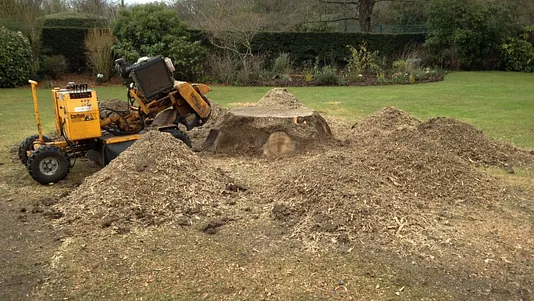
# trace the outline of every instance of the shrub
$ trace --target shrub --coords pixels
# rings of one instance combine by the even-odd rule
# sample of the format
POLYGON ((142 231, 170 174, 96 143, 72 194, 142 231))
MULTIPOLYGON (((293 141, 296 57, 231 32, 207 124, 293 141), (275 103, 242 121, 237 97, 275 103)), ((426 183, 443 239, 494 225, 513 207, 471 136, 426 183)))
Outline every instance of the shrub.
POLYGON ((534 72, 534 47, 528 40, 531 33, 534 32, 534 26, 525 27, 525 32, 518 37, 509 38, 501 45, 503 66, 506 71, 511 71, 534 72))
POLYGON ((43 56, 40 69, 40 73, 42 77, 49 79, 56 79, 68 72, 68 67, 69 67, 67 59, 62 55, 54 55, 50 56, 43 56))
POLYGON ((263 56, 256 55, 258 56, 249 56, 245 58, 245 63, 248 67, 245 69, 241 60, 240 62, 241 66, 237 73, 236 84, 243 85, 253 85, 258 83, 262 78, 264 62, 265 60, 263 56))
POLYGON ((208 55, 204 67, 207 71, 207 80, 216 82, 221 83, 228 84, 232 83, 236 81, 237 67, 237 62, 227 51, 222 53, 213 53, 208 55))
POLYGON ((275 60, 272 71, 276 74, 285 74, 289 73, 292 67, 292 61, 291 61, 289 53, 281 53, 275 60))
POLYGON ((31 70, 32 54, 29 41, 22 33, 9 30, 3 27, 0 27, 0 88, 6 88, 19 86, 25 84, 28 80, 31 74, 31 70))
POLYGON ((346 68, 347 68, 347 73, 350 74, 374 73, 379 72, 381 68, 377 63, 378 55, 378 51, 370 52, 367 47, 367 43, 363 42, 358 48, 351 46, 347 46, 351 53, 351 57, 346 68))
POLYGON ((254 53, 263 53, 273 60, 281 53, 289 53, 294 63, 300 65, 309 60, 313 61, 315 57, 319 57, 321 61, 334 58, 336 60, 335 64, 343 66, 349 61, 351 54, 346 45, 360 45, 364 42, 367 42, 369 50, 377 51, 388 60, 389 66, 400 49, 404 49, 406 45, 421 45, 424 43, 426 34, 383 34, 358 32, 352 33, 330 32, 260 32, 253 38, 252 44, 254 53))
POLYGON ((92 70, 96 74, 102 74, 103 76, 102 80, 107 82, 110 78, 112 73, 113 63, 113 53, 112 49, 115 39, 109 29, 90 29, 85 40, 85 45, 87 60, 92 70))
POLYGON ((190 41, 185 37, 178 37, 170 46, 170 54, 168 55, 172 60, 176 70, 174 71, 175 78, 182 80, 192 80, 201 78, 205 72, 202 66, 206 58, 208 51, 201 43, 200 41, 190 41))
POLYGON ((430 2, 428 21, 429 32, 426 42, 432 63, 438 64, 447 68, 472 70, 493 69, 499 66, 499 54, 502 38, 508 35, 509 28, 513 23, 505 10, 499 5, 480 1, 462 0, 435 0, 430 2))
POLYGON ((317 85, 324 86, 332 86, 339 85, 340 83, 339 78, 336 72, 332 67, 326 66, 316 73, 315 77, 317 85))
POLYGON ((392 66, 395 71, 402 72, 406 72, 409 68, 408 63, 404 60, 398 60, 394 62, 392 66))
POLYGON ((176 11, 161 3, 151 3, 153 4, 138 5, 128 9, 121 10, 115 23, 113 32, 119 41, 115 48, 118 55, 123 57, 128 61, 133 62, 142 56, 155 56, 160 55, 168 57, 172 59, 176 67, 175 76, 185 80, 194 80, 200 69, 201 61, 205 59, 206 52, 200 42, 193 42, 190 38, 190 33, 187 29, 185 23, 180 20, 176 11))

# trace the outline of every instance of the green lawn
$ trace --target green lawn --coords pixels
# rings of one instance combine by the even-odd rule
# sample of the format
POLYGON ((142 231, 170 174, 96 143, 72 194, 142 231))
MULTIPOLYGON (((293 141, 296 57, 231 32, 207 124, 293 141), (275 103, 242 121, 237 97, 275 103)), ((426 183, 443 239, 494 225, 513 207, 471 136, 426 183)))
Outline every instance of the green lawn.
MULTIPOLYGON (((499 72, 459 72, 448 75, 443 82, 427 84, 365 87, 310 87, 288 88, 288 90, 309 106, 327 114, 343 117, 348 121, 355 121, 385 106, 394 106, 404 110, 421 119, 426 119, 437 116, 453 117, 468 122, 481 129, 491 137, 507 140, 525 148, 534 148, 534 74, 499 72)), ((36 132, 31 96, 30 86, 26 88, 1 90, 0 99, 0 138, 3 146, 19 142, 24 137, 36 132)), ((252 103, 260 99, 270 88, 266 87, 231 87, 213 86, 213 91, 208 95, 210 99, 224 106, 231 106, 237 103, 252 103)), ((45 132, 53 130, 50 90, 42 89, 38 93, 45 132)), ((99 99, 120 98, 124 99, 125 87, 98 87, 99 99)))

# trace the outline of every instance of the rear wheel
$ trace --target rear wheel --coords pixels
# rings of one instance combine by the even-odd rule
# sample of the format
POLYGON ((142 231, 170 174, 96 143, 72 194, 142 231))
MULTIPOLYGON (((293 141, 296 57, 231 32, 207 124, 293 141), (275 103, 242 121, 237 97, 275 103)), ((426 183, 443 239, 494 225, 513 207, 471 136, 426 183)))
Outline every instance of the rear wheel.
POLYGON ((186 144, 187 146, 191 148, 192 146, 191 140, 189 136, 184 132, 177 128, 166 128, 168 129, 163 129, 162 132, 166 132, 169 133, 186 144))
MULTIPOLYGON (((34 142, 39 140, 39 135, 33 135, 23 140, 23 142, 19 145, 18 154, 19 158, 22 164, 26 165, 26 164, 28 160, 28 152, 30 151, 34 151, 34 142)), ((50 142, 52 141, 49 137, 45 136, 43 136, 44 142, 50 142)))
POLYGON ((42 184, 57 183, 66 177, 70 168, 70 160, 66 153, 61 149, 54 146, 46 145, 40 147, 29 156, 27 163, 27 169, 33 179, 42 184))

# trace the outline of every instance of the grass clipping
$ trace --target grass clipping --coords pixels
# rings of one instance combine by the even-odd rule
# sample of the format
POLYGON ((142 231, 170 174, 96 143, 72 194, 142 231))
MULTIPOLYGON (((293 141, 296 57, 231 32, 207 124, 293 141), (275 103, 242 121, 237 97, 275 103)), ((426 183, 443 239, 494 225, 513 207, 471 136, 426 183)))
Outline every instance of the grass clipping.
POLYGON ((223 193, 228 179, 198 157, 184 144, 169 134, 156 131, 150 131, 144 135, 130 147, 103 169, 89 177, 59 205, 68 223, 81 226, 78 230, 88 228, 112 228, 118 230, 128 230, 132 227, 144 227, 166 223, 190 224, 205 217, 212 215, 212 211, 224 197, 223 193))

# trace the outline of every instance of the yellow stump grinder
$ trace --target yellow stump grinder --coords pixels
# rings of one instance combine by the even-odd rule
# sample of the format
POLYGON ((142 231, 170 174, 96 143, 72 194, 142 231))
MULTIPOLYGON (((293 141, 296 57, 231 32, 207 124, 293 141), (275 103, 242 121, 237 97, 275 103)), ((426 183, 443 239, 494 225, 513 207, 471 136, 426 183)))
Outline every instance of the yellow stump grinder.
POLYGON ((30 80, 32 90, 38 133, 25 139, 19 147, 19 157, 33 179, 42 184, 55 183, 65 178, 71 168, 71 159, 86 156, 101 165, 106 165, 136 141, 146 130, 156 130, 168 132, 191 147, 191 141, 187 135, 177 127, 182 123, 187 130, 203 125, 210 117, 211 109, 209 101, 205 96, 211 89, 206 85, 175 81, 172 75, 174 68, 170 59, 159 56, 151 58, 143 58, 133 65, 127 64, 124 59, 115 60, 115 68, 121 76, 127 89, 127 109, 117 109, 100 106, 95 89, 89 89, 87 85, 77 85, 71 83, 65 88, 53 88, 52 97, 57 139, 52 139, 42 134, 36 91, 37 82, 30 80))

